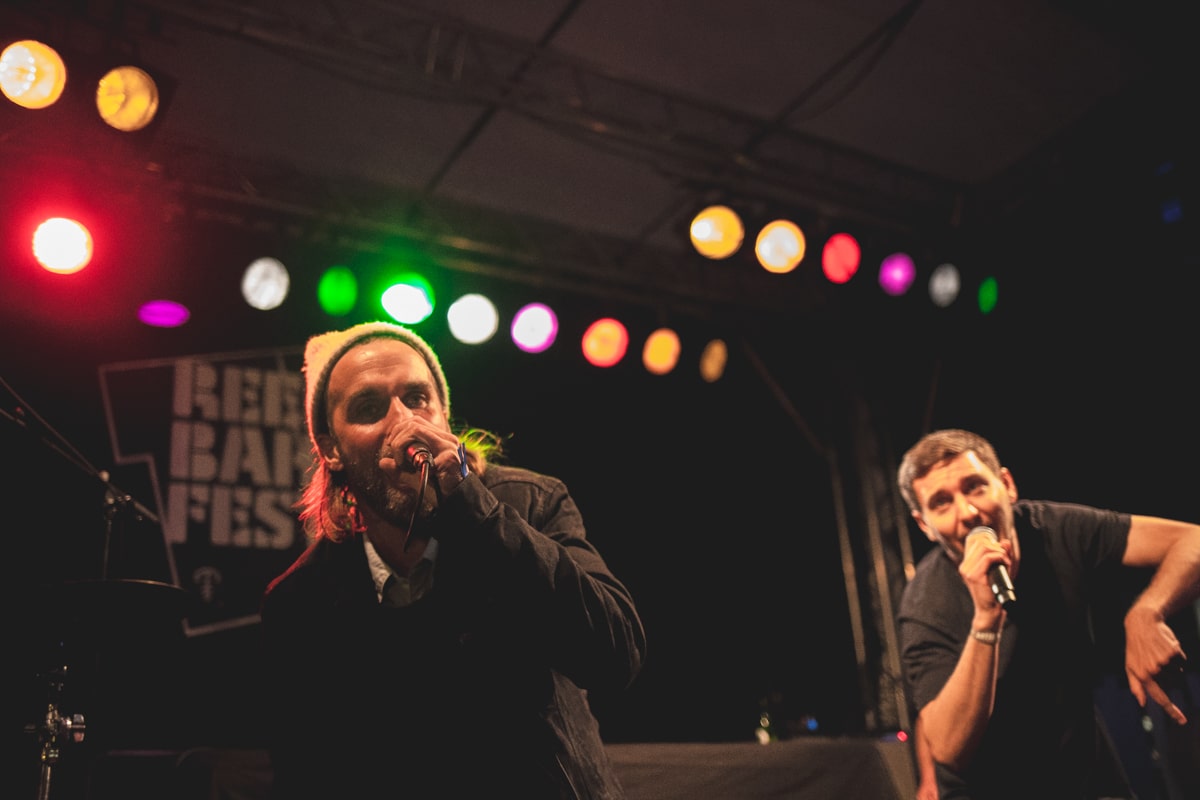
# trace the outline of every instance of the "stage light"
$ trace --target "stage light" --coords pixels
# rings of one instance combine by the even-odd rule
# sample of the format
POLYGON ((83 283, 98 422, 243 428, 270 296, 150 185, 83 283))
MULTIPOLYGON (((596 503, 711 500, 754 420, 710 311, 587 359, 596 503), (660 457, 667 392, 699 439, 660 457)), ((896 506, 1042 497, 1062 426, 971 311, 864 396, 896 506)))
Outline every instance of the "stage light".
POLYGON ((495 305, 487 298, 481 294, 471 293, 462 296, 452 303, 447 314, 447 323, 452 334, 458 340, 466 344, 479 344, 490 340, 497 330, 499 318, 495 305))
POLYGON ((730 256, 740 248, 744 235, 744 228, 740 217, 731 209, 726 206, 714 205, 703 210, 693 218, 690 228, 690 239, 695 249, 702 255, 711 259, 721 259, 730 256))
POLYGON ((728 355, 727 347, 724 341, 720 339, 714 339, 709 342, 702 351, 699 368, 701 377, 705 382, 714 383, 722 377, 726 367, 728 355))
POLYGON ((915 278, 915 266, 911 257, 904 253, 896 252, 883 259, 879 273, 879 284, 886 293, 892 296, 901 296, 907 292, 915 278))
POLYGON ((0 90, 15 103, 29 109, 41 109, 54 105, 63 109, 49 117, 42 133, 45 138, 59 140, 55 147, 75 148, 83 137, 97 137, 115 132, 126 142, 113 147, 140 147, 148 144, 177 83, 172 77, 131 62, 128 55, 108 50, 99 54, 74 51, 58 51, 48 45, 31 39, 12 43, 0 55, 0 90), (87 124, 92 124, 96 132, 89 131, 87 124))
POLYGON ((60 217, 55 217, 46 220, 37 226, 32 239, 32 250, 36 259, 46 270, 61 274, 71 274, 83 269, 91 260, 93 253, 93 239, 87 228, 78 221, 60 217))
POLYGON ((831 282, 837 284, 846 284, 857 272, 861 262, 861 249, 856 239, 851 235, 844 233, 836 233, 827 240, 823 250, 822 259, 822 269, 827 279, 831 282))
POLYGON ((932 301, 939 307, 945 308, 952 304, 958 297, 960 290, 960 275, 956 266, 950 263, 943 263, 933 270, 929 282, 929 293, 932 301))
POLYGON ((143 304, 138 311, 138 318, 147 326, 167 328, 178 327, 186 323, 190 317, 190 312, 187 307, 174 301, 166 300, 155 300, 143 304))
POLYGON ((333 316, 344 316, 352 310, 357 300, 358 282, 352 271, 344 265, 335 265, 324 272, 318 282, 317 291, 318 303, 324 312, 333 316))
POLYGON ((614 318, 602 318, 592 323, 585 332, 581 342, 583 354, 588 362, 594 366, 606 368, 619 363, 625 356, 628 344, 628 333, 624 325, 614 318))
POLYGON ((1163 223, 1168 224, 1178 223, 1183 217, 1184 209, 1182 201, 1176 197, 1163 200, 1160 205, 1160 216, 1163 223))
POLYGON ((558 330, 558 322, 555 313, 543 303, 531 303, 521 308, 514 317, 511 327, 512 340, 519 349, 529 353, 541 353, 555 342, 558 330))
POLYGON ((681 348, 680 340, 676 332, 668 328, 660 328, 650 334, 644 345, 642 357, 644 367, 652 374, 663 375, 672 371, 677 365, 681 348))
POLYGON ((762 228, 756 240, 755 252, 760 265, 769 272, 782 274, 793 271, 804 257, 806 246, 804 234, 796 224, 788 220, 778 219, 769 223, 762 228))
POLYGON ((125 132, 139 131, 150 124, 156 116, 160 99, 159 88, 154 79, 145 71, 135 66, 123 65, 110 70, 97 83, 96 106, 101 119, 115 129, 125 132))
POLYGON ((998 301, 998 284, 995 277, 988 277, 981 284, 978 293, 978 305, 981 312, 986 315, 993 311, 998 301))
POLYGON ((24 40, 10 43, 0 54, 0 89, 7 98, 19 106, 29 109, 42 109, 55 103, 63 93, 67 78, 67 72, 62 58, 54 48, 34 40, 24 40))
POLYGON ((381 304, 385 312, 398 322, 405 324, 417 324, 428 318, 434 309, 434 295, 432 287, 424 277, 416 273, 407 273, 402 275, 381 294, 381 304))
POLYGON ((242 295, 250 306, 259 310, 269 310, 279 307, 287 297, 290 281, 288 270, 278 259, 265 257, 254 260, 244 271, 241 286, 242 295))

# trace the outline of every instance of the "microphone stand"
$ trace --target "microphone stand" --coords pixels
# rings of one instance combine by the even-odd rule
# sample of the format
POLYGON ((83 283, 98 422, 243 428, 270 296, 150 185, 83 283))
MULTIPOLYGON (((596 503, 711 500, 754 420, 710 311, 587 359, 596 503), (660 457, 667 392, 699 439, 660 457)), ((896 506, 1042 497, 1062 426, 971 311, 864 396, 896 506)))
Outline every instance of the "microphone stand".
POLYGON ((136 519, 148 521, 157 524, 160 520, 150 509, 112 483, 108 472, 96 468, 76 449, 39 415, 19 398, 1 376, 0 383, 20 404, 12 411, 0 407, 0 415, 8 419, 16 425, 31 433, 30 419, 34 420, 51 438, 41 437, 41 443, 60 455, 66 460, 101 482, 106 489, 106 504, 111 507, 117 505, 132 508, 136 519))
MULTIPOLYGON (((121 509, 132 509, 135 519, 159 523, 158 517, 147 508, 111 482, 108 472, 96 469, 85 457, 23 400, 1 376, 0 383, 16 403, 11 410, 0 407, 0 415, 31 434, 36 435, 40 442, 89 475, 100 481, 105 489, 104 510, 105 526, 100 581, 108 581, 109 558, 115 518, 121 509)), ((60 707, 68 666, 60 665, 50 669, 48 680, 48 697, 46 710, 42 721, 25 725, 25 732, 35 734, 41 742, 39 780, 37 800, 49 800, 53 771, 61 756, 61 743, 78 743, 84 740, 86 728, 85 715, 64 713, 60 707)))
POLYGON ((67 669, 65 665, 51 671, 49 682, 49 697, 45 714, 40 725, 30 724, 25 727, 26 733, 35 733, 41 742, 39 783, 37 796, 38 800, 49 800, 53 768, 58 763, 61 753, 60 740, 79 743, 83 741, 86 728, 83 714, 63 714, 59 706, 67 669))

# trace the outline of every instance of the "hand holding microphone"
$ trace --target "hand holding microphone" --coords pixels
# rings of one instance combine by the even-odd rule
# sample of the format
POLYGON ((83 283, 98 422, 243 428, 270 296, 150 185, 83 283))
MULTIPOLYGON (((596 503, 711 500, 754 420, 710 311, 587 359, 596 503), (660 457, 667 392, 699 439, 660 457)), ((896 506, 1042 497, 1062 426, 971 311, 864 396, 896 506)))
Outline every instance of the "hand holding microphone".
POLYGON ((405 438, 398 437, 384 446, 381 452, 379 466, 388 472, 395 471, 419 470, 426 464, 433 465, 433 456, 431 447, 427 442, 419 438, 412 438, 411 434, 405 438))
MULTIPOLYGON (((1006 564, 998 563, 989 568, 988 575, 991 588, 999 605, 1010 610, 1016 605, 1015 591, 1006 564)), ((981 536, 987 538, 994 542, 998 542, 997 534, 992 528, 985 526, 977 526, 967 535, 965 546, 969 546, 972 537, 981 536)))
POLYGON ((427 444, 419 440, 413 440, 406 445, 404 449, 404 455, 406 462, 419 469, 427 463, 431 463, 433 458, 430 448, 427 444))
POLYGON ((427 468, 431 478, 436 476, 441 492, 451 491, 470 474, 466 447, 453 432, 415 419, 392 428, 380 454, 379 467, 389 474, 405 472, 421 472, 427 468), (434 449, 437 448, 439 460, 449 448, 456 453, 457 459, 444 459, 435 463, 434 449))

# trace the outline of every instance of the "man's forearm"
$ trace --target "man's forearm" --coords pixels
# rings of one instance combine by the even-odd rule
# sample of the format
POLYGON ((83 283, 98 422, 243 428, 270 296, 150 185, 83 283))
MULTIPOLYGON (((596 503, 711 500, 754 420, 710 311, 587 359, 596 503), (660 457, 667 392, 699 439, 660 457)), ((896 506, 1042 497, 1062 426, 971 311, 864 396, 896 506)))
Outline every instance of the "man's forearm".
POLYGON ((998 631, 996 643, 989 644, 974 637, 968 639, 958 662, 950 678, 934 700, 930 701, 921 712, 921 718, 929 743, 930 752, 934 760, 957 770, 965 768, 984 734, 993 709, 998 661, 999 635, 998 631))

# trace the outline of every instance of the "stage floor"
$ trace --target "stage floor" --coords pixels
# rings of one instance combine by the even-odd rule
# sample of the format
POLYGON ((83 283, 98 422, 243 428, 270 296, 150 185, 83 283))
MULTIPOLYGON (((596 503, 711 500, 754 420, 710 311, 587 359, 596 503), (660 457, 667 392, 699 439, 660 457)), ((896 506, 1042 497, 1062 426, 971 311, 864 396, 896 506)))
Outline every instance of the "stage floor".
MULTIPOLYGON (((915 795, 914 772, 907 744, 890 739, 805 737, 762 745, 755 743, 622 743, 607 746, 629 800, 825 800, 869 798, 873 800, 909 800, 915 795)), ((271 774, 265 751, 256 749, 197 748, 181 752, 157 751, 115 751, 107 754, 93 770, 89 798, 121 797, 127 800, 268 800, 271 774)))

